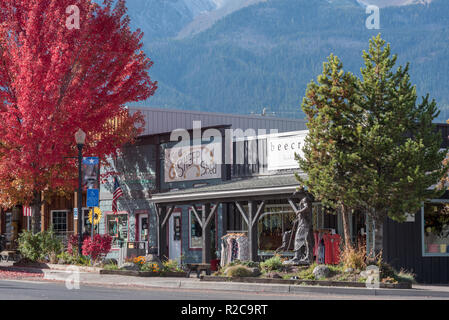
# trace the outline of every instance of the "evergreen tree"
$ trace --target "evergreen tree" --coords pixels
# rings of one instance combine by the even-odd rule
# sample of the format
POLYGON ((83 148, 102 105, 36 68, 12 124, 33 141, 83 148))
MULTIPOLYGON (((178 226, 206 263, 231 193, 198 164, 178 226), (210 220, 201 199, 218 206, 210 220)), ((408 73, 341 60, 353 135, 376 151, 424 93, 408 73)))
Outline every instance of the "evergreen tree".
POLYGON ((382 249, 382 223, 387 216, 400 222, 405 219, 406 213, 415 213, 426 199, 436 197, 442 192, 435 188, 430 188, 443 178, 449 167, 445 160, 446 150, 440 150, 441 136, 432 122, 439 114, 434 100, 430 101, 428 95, 417 105, 416 88, 410 84, 409 65, 399 67, 393 72, 397 57, 391 54, 390 48, 379 35, 370 40, 369 51, 363 53, 365 67, 361 70, 362 79, 358 80, 353 75, 343 72, 341 62, 332 55, 324 66, 323 74, 318 77, 318 84, 312 81, 308 87, 302 107, 308 118, 309 134, 304 145, 304 159, 298 159, 301 168, 308 176, 306 180, 298 178, 303 185, 307 186, 317 199, 334 208, 341 208, 342 212, 346 245, 350 246, 347 216, 348 209, 361 209, 376 220, 378 251, 382 249))
POLYGON ((348 210, 355 202, 357 193, 352 183, 353 175, 358 171, 359 157, 359 143, 361 130, 359 120, 362 115, 362 109, 353 102, 356 100, 357 78, 350 73, 344 72, 342 64, 338 57, 331 55, 323 66, 323 72, 317 79, 318 83, 312 81, 308 86, 302 107, 308 119, 309 134, 305 141, 303 160, 297 157, 301 169, 307 173, 307 179, 303 180, 297 175, 300 182, 307 187, 317 200, 321 201, 325 207, 329 207, 341 209, 343 220, 345 242, 346 246, 351 246, 349 231, 348 210))
POLYGON ((394 71, 397 55, 391 56, 390 46, 379 35, 370 40, 369 52, 362 52, 365 64, 361 71, 362 78, 359 84, 358 104, 364 108, 363 116, 360 120, 363 128, 360 150, 361 170, 359 175, 360 189, 357 206, 364 208, 374 219, 379 230, 375 235, 382 236, 381 225, 387 216, 398 221, 404 221, 406 213, 415 213, 421 206, 425 199, 437 197, 441 191, 430 187, 438 182, 444 175, 448 168, 443 162, 446 154, 445 150, 440 151, 442 137, 432 122, 439 114, 434 100, 430 101, 428 95, 422 99, 421 103, 417 104, 416 87, 410 84, 409 63, 404 67, 400 66, 394 71))

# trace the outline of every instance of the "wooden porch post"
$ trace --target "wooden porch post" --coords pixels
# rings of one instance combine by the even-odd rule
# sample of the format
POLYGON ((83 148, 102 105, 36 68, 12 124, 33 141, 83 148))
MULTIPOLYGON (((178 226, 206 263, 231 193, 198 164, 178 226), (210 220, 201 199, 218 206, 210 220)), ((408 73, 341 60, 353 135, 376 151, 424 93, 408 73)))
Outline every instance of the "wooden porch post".
POLYGON ((166 224, 172 213, 175 207, 176 206, 171 206, 167 211, 167 206, 164 205, 160 206, 156 205, 157 210, 158 226, 158 250, 160 259, 162 259, 164 256, 168 258, 168 247, 169 243, 167 243, 167 229, 166 224))
POLYGON ((157 206, 157 217, 158 239, 158 255, 160 259, 164 258, 162 257, 167 254, 167 244, 166 237, 167 235, 165 226, 163 222, 166 217, 167 213, 167 207, 165 206, 157 206))
POLYGON ((211 257, 211 251, 210 253, 211 245, 211 233, 210 222, 208 225, 207 220, 208 216, 209 218, 210 210, 210 205, 208 202, 207 204, 203 204, 202 209, 202 263, 210 263, 211 257))

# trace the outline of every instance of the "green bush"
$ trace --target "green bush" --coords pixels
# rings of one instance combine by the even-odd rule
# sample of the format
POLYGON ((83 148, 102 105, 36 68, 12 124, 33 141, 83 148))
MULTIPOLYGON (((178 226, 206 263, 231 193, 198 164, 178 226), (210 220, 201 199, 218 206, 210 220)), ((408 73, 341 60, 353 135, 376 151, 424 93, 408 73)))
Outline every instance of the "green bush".
POLYGON ((113 263, 110 263, 105 265, 104 264, 103 269, 108 270, 119 270, 118 265, 113 263))
POLYGON ((225 271, 225 275, 229 277, 250 277, 254 276, 253 271, 247 267, 246 267, 242 265, 234 265, 236 266, 231 266, 226 269, 225 271))
POLYGON ((63 249, 63 245, 61 241, 55 237, 54 233, 51 229, 45 231, 34 234, 30 231, 23 231, 19 236, 18 243, 18 247, 20 252, 23 257, 28 259, 34 262, 47 262, 49 261, 53 263, 56 262, 57 255, 61 253, 63 249))
POLYGON ((177 260, 166 260, 168 261, 164 261, 163 264, 162 272, 178 272, 182 271, 182 269, 177 260))
POLYGON ((279 255, 276 255, 271 258, 261 263, 260 264, 260 268, 264 271, 268 272, 273 271, 282 271, 284 268, 282 261, 279 255))
POLYGON ((313 271, 317 265, 318 264, 314 263, 307 268, 303 270, 302 270, 298 273, 298 277, 301 279, 306 280, 316 280, 314 275, 313 272, 313 271))

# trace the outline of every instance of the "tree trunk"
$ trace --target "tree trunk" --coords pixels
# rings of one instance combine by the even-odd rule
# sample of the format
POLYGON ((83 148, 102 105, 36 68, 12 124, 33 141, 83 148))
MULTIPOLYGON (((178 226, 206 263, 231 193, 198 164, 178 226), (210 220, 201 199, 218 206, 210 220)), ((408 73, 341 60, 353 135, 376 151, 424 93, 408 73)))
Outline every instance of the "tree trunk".
POLYGON ((42 202, 40 193, 35 193, 34 198, 34 200, 31 206, 32 209, 31 226, 32 233, 35 234, 41 231, 41 215, 40 211, 42 202))
POLYGON ((345 248, 353 249, 350 233, 349 219, 348 208, 343 204, 341 204, 341 210, 343 225, 344 232, 344 236, 345 248))
POLYGON ((375 234, 374 239, 374 251, 375 255, 376 255, 380 254, 383 250, 383 221, 379 220, 375 220, 374 230, 375 234))

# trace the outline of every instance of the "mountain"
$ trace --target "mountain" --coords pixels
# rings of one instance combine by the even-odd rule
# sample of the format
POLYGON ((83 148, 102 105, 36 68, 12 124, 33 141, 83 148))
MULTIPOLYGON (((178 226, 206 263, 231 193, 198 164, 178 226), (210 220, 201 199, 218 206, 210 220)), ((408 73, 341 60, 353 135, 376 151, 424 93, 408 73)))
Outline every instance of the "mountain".
MULTIPOLYGON (((171 5, 166 12, 165 36, 151 36, 144 27, 145 36, 144 40, 145 50, 155 63, 151 71, 152 78, 159 81, 159 88, 154 96, 139 105, 209 111, 222 111, 247 114, 252 112, 260 113, 264 107, 280 116, 289 117, 303 117, 300 106, 308 82, 322 72, 322 64, 331 52, 342 58, 345 69, 359 75, 362 64, 362 50, 367 50, 369 39, 379 33, 391 44, 393 53, 398 54, 398 64, 411 63, 410 74, 420 96, 428 92, 437 100, 440 107, 449 106, 449 60, 449 0, 434 0, 424 5, 407 5, 407 0, 391 2, 394 6, 382 8, 380 12, 381 30, 368 30, 364 24, 368 16, 358 0, 269 0, 243 6, 221 17, 211 25, 192 35, 178 36, 184 30, 202 15, 215 13, 231 3, 203 2, 203 13, 196 12, 197 16, 186 4, 188 0, 150 0, 160 5, 165 2, 171 5), (169 13, 178 18, 168 19, 169 13)), ((146 29, 155 30, 165 24, 149 24, 146 29)), ((130 10, 131 21, 137 21, 134 13, 130 10)), ((152 14, 156 20, 161 21, 161 15, 152 14)), ((381 4, 381 0, 368 2, 381 4)))
POLYGON ((139 28, 144 31, 147 41, 168 38, 176 36, 181 29, 194 20, 197 16, 214 10, 220 6, 224 0, 127 0, 128 12, 131 18, 131 26, 136 29, 139 28))
POLYGON ((268 0, 221 0, 221 2, 217 3, 217 7, 213 10, 204 12, 193 19, 193 20, 178 32, 177 38, 180 39, 190 36, 194 35, 208 29, 219 20, 230 14, 243 8, 248 6, 267 1, 268 0))
POLYGON ((365 6, 370 5, 375 5, 379 7, 403 6, 409 5, 424 4, 429 4, 433 1, 431 0, 357 0, 359 3, 365 6))

